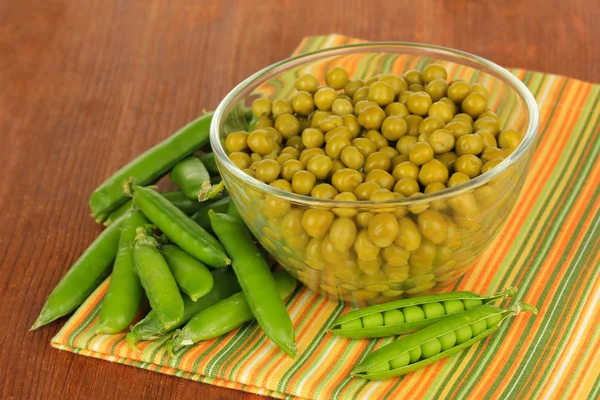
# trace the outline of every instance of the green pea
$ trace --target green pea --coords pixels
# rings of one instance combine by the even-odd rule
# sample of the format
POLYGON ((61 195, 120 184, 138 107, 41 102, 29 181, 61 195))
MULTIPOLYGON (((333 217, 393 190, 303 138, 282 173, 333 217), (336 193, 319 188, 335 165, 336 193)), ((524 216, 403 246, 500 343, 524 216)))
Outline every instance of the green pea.
POLYGON ((444 307, 445 311, 445 314, 448 315, 460 312, 464 310, 464 306, 463 301, 459 300, 447 300, 442 303, 444 307))
POLYGON ((500 314, 496 314, 498 315, 493 315, 487 318, 486 320, 486 324, 488 329, 493 327, 497 325, 502 319, 502 315, 500 314))
POLYGON ((445 310, 443 305, 439 303, 435 302, 437 303, 428 303, 424 304, 421 306, 427 319, 439 317, 445 315, 445 310))
POLYGON ((425 359, 432 357, 440 353, 442 347, 440 341, 437 339, 433 339, 426 342, 420 346, 421 348, 422 354, 422 358, 425 359))
POLYGON ((345 323, 341 324, 341 329, 359 329, 363 327, 362 323, 361 318, 357 318, 357 319, 349 321, 345 323))
POLYGON ((411 364, 416 362, 417 361, 421 358, 422 351, 420 346, 418 346, 409 351, 410 361, 411 364))
POLYGON ((396 369, 401 368, 410 364, 410 356, 409 352, 405 352, 393 359, 389 361, 391 368, 392 369, 396 369))
POLYGON ((465 310, 469 310, 469 309, 473 308, 482 304, 482 300, 478 299, 464 299, 463 302, 465 310))
POLYGON ((421 308, 417 306, 410 306, 402 309, 403 315, 404 313, 405 320, 407 323, 419 321, 425 319, 425 315, 422 308, 421 308))
POLYGON ((361 318, 362 319, 362 323, 365 328, 381 327, 384 323, 384 319, 381 313, 375 313, 373 314, 367 315, 361 318))
POLYGON ((441 351, 445 351, 455 346, 457 339, 456 335, 454 331, 451 331, 437 338, 441 344, 441 351))
POLYGON ((487 327, 486 320, 480 320, 470 325, 472 332, 473 337, 477 336, 485 331, 487 327))
POLYGON ((456 329, 454 332, 456 336, 456 345, 462 344, 463 343, 471 339, 472 335, 472 333, 471 326, 464 326, 464 327, 456 329))
POLYGON ((376 374, 386 372, 390 370, 390 364, 389 362, 385 362, 369 370, 369 373, 374 374, 376 374))
POLYGON ((393 325, 400 324, 405 322, 404 313, 403 315, 402 311, 395 309, 397 310, 392 310, 384 311, 383 313, 384 325, 388 326, 389 325, 393 325))

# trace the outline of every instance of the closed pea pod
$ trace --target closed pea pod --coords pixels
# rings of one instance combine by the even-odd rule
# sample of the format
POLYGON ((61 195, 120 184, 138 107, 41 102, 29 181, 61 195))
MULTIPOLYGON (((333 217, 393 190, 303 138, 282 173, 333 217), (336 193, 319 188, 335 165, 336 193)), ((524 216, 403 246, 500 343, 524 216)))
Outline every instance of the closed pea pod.
POLYGON ((109 286, 103 299, 100 311, 97 333, 118 333, 128 328, 139 310, 143 297, 143 289, 139 279, 135 272, 132 244, 136 236, 136 228, 150 223, 140 211, 132 210, 125 218, 119 241, 118 249, 109 286))
POLYGON ((92 211, 92 216, 99 222, 103 222, 113 209, 126 202, 127 198, 122 189, 124 183, 133 176, 140 185, 146 185, 155 182, 177 163, 208 142, 209 138, 209 129, 212 118, 212 113, 208 113, 189 124, 159 144, 142 154, 118 171, 95 190, 90 197, 90 207, 92 211))
POLYGON ((211 175, 211 176, 215 176, 219 175, 219 171, 216 162, 215 158, 214 153, 210 152, 211 153, 206 153, 198 156, 199 160, 203 163, 206 168, 211 175))
POLYGON ((53 290, 46 301, 39 315, 30 330, 34 330, 74 311, 102 281, 107 275, 117 253, 121 228, 125 215, 104 230, 77 260, 53 290))
POLYGON ((137 233, 133 250, 133 254, 135 265, 135 270, 141 282, 145 292, 150 302, 152 309, 156 311, 160 322, 168 329, 174 327, 183 316, 183 301, 175 280, 167 264, 158 249, 158 242, 148 234, 147 228, 142 227, 137 229, 137 233))
POLYGON ((188 253, 212 267, 225 267, 231 263, 227 257, 221 244, 200 226, 156 192, 152 190, 138 186, 132 185, 134 202, 142 211, 150 221, 154 224, 172 240, 176 244, 188 253))
POLYGON ((214 186, 211 184, 210 175, 208 171, 200 159, 195 157, 191 157, 176 164, 171 172, 171 180, 180 187, 185 195, 191 199, 197 199, 201 201, 212 198, 224 190, 224 181, 214 186))
POLYGON ((213 229, 233 259, 232 265, 244 294, 253 313, 266 335, 270 338, 283 350, 294 358, 296 354, 295 336, 293 326, 284 304, 279 294, 268 265, 254 244, 252 235, 242 220, 227 215, 210 212, 210 217, 213 229))
POLYGON ((194 302, 208 293, 212 289, 213 283, 213 278, 209 270, 200 262, 190 255, 176 246, 172 245, 163 245, 160 250, 176 281, 181 290, 189 296, 194 302))
MULTIPOLYGON (((173 339, 169 342, 168 347, 170 353, 203 340, 209 340, 226 334, 237 328, 246 322, 252 321, 255 317, 247 295, 242 291, 225 298, 202 310, 192 318, 182 329, 175 332, 173 339)), ((274 272, 273 277, 279 296, 282 300, 288 297, 292 294, 296 287, 297 282, 293 277, 283 270, 274 272)))
POLYGON ((537 309, 533 306, 526 303, 520 303, 505 309, 489 305, 482 305, 461 313, 450 316, 413 334, 401 338, 381 348, 367 356, 362 362, 353 369, 352 375, 371 380, 381 380, 400 376, 424 367, 453 354, 480 341, 494 332, 499 328, 502 321, 523 311, 531 312, 537 315, 537 309), (477 334, 464 330, 475 323, 482 324, 487 327, 477 334), (407 353, 409 354, 419 347, 421 354, 417 360, 411 359, 409 363, 405 363, 407 353), (451 331, 457 338, 453 346, 448 347, 452 342, 451 331), (489 318, 496 322, 488 328, 486 322, 489 318), (458 342, 459 336, 466 341, 458 342), (399 357, 398 361, 394 360, 399 357))
POLYGON ((337 335, 355 339, 374 338, 398 335, 413 332, 433 324, 451 315, 474 307, 465 307, 471 302, 476 302, 480 305, 510 297, 515 294, 516 288, 510 288, 505 291, 489 296, 484 296, 471 292, 455 292, 431 295, 398 300, 382 304, 351 311, 334 321, 330 328, 331 332, 337 335), (364 327, 350 329, 346 328, 351 321, 360 320, 373 314, 384 314, 384 324, 376 329, 368 329, 364 327), (446 307, 445 303, 460 303, 462 307, 446 307))

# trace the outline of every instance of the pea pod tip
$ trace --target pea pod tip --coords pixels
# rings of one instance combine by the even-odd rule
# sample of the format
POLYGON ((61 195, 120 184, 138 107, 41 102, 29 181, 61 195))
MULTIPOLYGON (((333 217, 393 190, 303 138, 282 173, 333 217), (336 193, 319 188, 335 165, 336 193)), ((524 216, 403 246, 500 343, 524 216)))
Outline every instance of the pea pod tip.
POLYGON ((133 351, 137 353, 141 353, 141 351, 137 346, 137 344, 138 338, 136 334, 132 332, 129 332, 126 336, 125 338, 128 345, 133 351))
POLYGON ((33 331, 39 328, 45 324, 45 323, 38 318, 30 328, 29 331, 33 331))

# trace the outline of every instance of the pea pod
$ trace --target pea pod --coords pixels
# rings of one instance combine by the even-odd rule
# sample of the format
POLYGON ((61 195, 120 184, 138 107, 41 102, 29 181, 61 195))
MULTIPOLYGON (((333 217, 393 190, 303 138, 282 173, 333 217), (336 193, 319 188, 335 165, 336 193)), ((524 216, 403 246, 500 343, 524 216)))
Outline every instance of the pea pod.
POLYGON ((233 201, 231 201, 228 207, 227 214, 241 220, 242 218, 237 207, 233 201))
POLYGON ((225 252, 222 245, 212 236, 187 216, 180 210, 159 194, 153 190, 135 185, 132 187, 134 202, 141 209, 150 221, 154 224, 176 244, 185 251, 204 263, 216 268, 225 267, 231 263, 225 252))
POLYGON ((232 202, 230 196, 227 196, 212 203, 208 204, 205 202, 198 204, 205 204, 204 206, 191 216, 191 219, 203 228, 207 230, 212 230, 208 213, 210 209, 218 213, 223 213, 227 212, 228 208, 232 202))
MULTIPOLYGON (((181 190, 174 190, 176 191, 162 192, 158 192, 164 197, 170 201, 174 205, 186 214, 189 215, 193 214, 203 207, 204 205, 197 201, 192 200, 185 196, 181 190)), ((133 201, 129 200, 110 214, 108 218, 104 221, 103 225, 108 226, 120 217, 128 212, 132 205, 133 201)), ((216 196, 213 200, 217 200, 216 196)))
MULTIPOLYGON (((183 296, 184 306, 183 316, 172 329, 179 327, 183 325, 202 310, 227 297, 241 290, 234 272, 230 269, 219 269, 211 272, 214 283, 210 292, 195 302, 185 295, 183 296)), ((130 347, 136 351, 139 351, 136 346, 137 341, 146 341, 159 339, 169 334, 171 329, 166 329, 161 323, 155 310, 151 310, 145 317, 132 327, 126 337, 127 342, 130 347)))
POLYGON ((351 311, 334 321, 330 328, 331 332, 337 335, 355 339, 374 338, 398 335, 413 332, 435 323, 448 316, 479 305, 511 297, 516 292, 516 288, 510 288, 502 292, 487 297, 471 292, 454 292, 404 299, 351 311))
MULTIPOLYGON (((254 319, 253 312, 243 291, 234 294, 202 310, 196 315, 180 330, 176 331, 168 346, 171 353, 185 347, 203 340, 209 340, 223 335, 229 333, 243 324, 254 319)), ((281 299, 285 299, 291 295, 295 289, 297 282, 290 274, 283 270, 279 270, 272 274, 281 299)))
POLYGON ((205 166, 211 176, 219 176, 219 172, 215 158, 214 153, 210 152, 198 156, 198 157, 202 162, 205 166))
POLYGON ((295 357, 296 353, 295 336, 292 322, 288 314, 284 303, 281 299, 276 285, 267 263, 254 243, 252 235, 242 220, 225 214, 219 214, 209 211, 212 226, 213 230, 225 247, 228 253, 233 259, 232 265, 250 307, 259 324, 267 336, 273 340, 276 344, 288 354, 295 357))
POLYGON ((112 212, 110 214, 106 220, 103 223, 104 226, 108 226, 112 224, 121 217, 128 213, 132 206, 132 201, 130 200, 125 203, 124 203, 112 212))
POLYGON ((208 293, 212 289, 213 283, 213 278, 209 270, 199 261, 178 247, 173 245, 162 245, 160 250, 176 281, 181 290, 189 296, 194 302, 208 293))
POLYGON ((421 368, 453 354, 480 341, 497 330, 505 319, 518 314, 522 311, 528 311, 537 314, 537 309, 533 306, 526 303, 520 303, 504 310, 491 305, 481 305, 460 313, 448 317, 415 333, 403 337, 377 350, 369 355, 351 371, 353 376, 373 380, 382 380, 403 375, 421 368))
POLYGON ((214 186, 212 185, 210 175, 206 168, 200 159, 195 157, 190 157, 176 164, 171 171, 171 181, 180 186, 182 191, 189 199, 203 201, 214 197, 223 191, 224 187, 224 182, 219 183, 214 186))
POLYGON ((121 217, 101 233, 79 258, 56 286, 46 301, 40 314, 30 329, 34 330, 59 318, 68 314, 77 308, 102 281, 106 277, 115 258, 117 252, 121 229, 124 217, 121 217))
POLYGON ((203 205, 195 199, 191 199, 186 196, 181 190, 174 190, 176 191, 163 192, 159 192, 162 196, 168 200, 179 209, 186 214, 189 215, 193 214, 199 210, 203 205))
POLYGON ((122 189, 126 181, 133 177, 139 185, 151 184, 167 173, 176 163, 188 156, 208 142, 210 124, 212 120, 212 113, 207 113, 184 127, 157 145, 145 152, 123 167, 92 192, 89 202, 93 218, 102 223, 110 214, 116 208, 128 200, 122 189))
POLYGON ((184 307, 183 300, 176 282, 166 262, 158 249, 158 244, 155 239, 148 235, 147 228, 142 227, 137 229, 137 235, 134 243, 133 254, 135 266, 135 270, 140 279, 141 283, 150 302, 152 309, 156 311, 159 320, 166 329, 171 329, 176 326, 183 316, 184 307))
POLYGON ((114 334, 127 329, 135 317, 142 303, 143 297, 143 289, 139 279, 134 270, 133 251, 132 244, 136 236, 136 228, 150 223, 140 211, 131 210, 125 218, 120 236, 117 253, 109 286, 102 302, 99 317, 99 323, 96 332, 114 334))

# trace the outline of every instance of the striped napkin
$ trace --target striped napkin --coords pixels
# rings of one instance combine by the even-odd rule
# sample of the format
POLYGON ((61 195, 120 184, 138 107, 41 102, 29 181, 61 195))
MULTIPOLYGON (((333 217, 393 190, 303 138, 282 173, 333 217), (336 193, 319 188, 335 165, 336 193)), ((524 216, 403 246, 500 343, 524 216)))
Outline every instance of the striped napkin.
MULTIPOLYGON (((516 299, 536 305, 541 311, 537 317, 523 314, 504 325, 491 337, 467 350, 405 377, 381 382, 349 378, 350 369, 364 354, 390 342, 390 338, 377 341, 355 341, 327 334, 324 328, 347 310, 344 306, 327 301, 306 289, 299 290, 286 302, 297 334, 299 356, 296 360, 286 356, 261 332, 256 323, 248 324, 226 336, 191 347, 174 358, 168 355, 164 341, 139 343, 143 353, 135 354, 127 346, 123 335, 98 335, 94 333, 100 303, 108 285, 106 280, 86 301, 52 340, 52 346, 76 353, 225 387, 281 398, 329 399, 482 398, 522 399, 539 398, 600 398, 600 86, 565 77, 515 69, 513 73, 527 85, 538 101, 541 115, 539 142, 523 192, 510 219, 474 267, 452 289, 492 293, 514 285, 520 289, 516 299)), ((296 53, 361 41, 338 35, 304 38, 296 53)), ((419 68, 418 64, 403 67, 419 68)))

